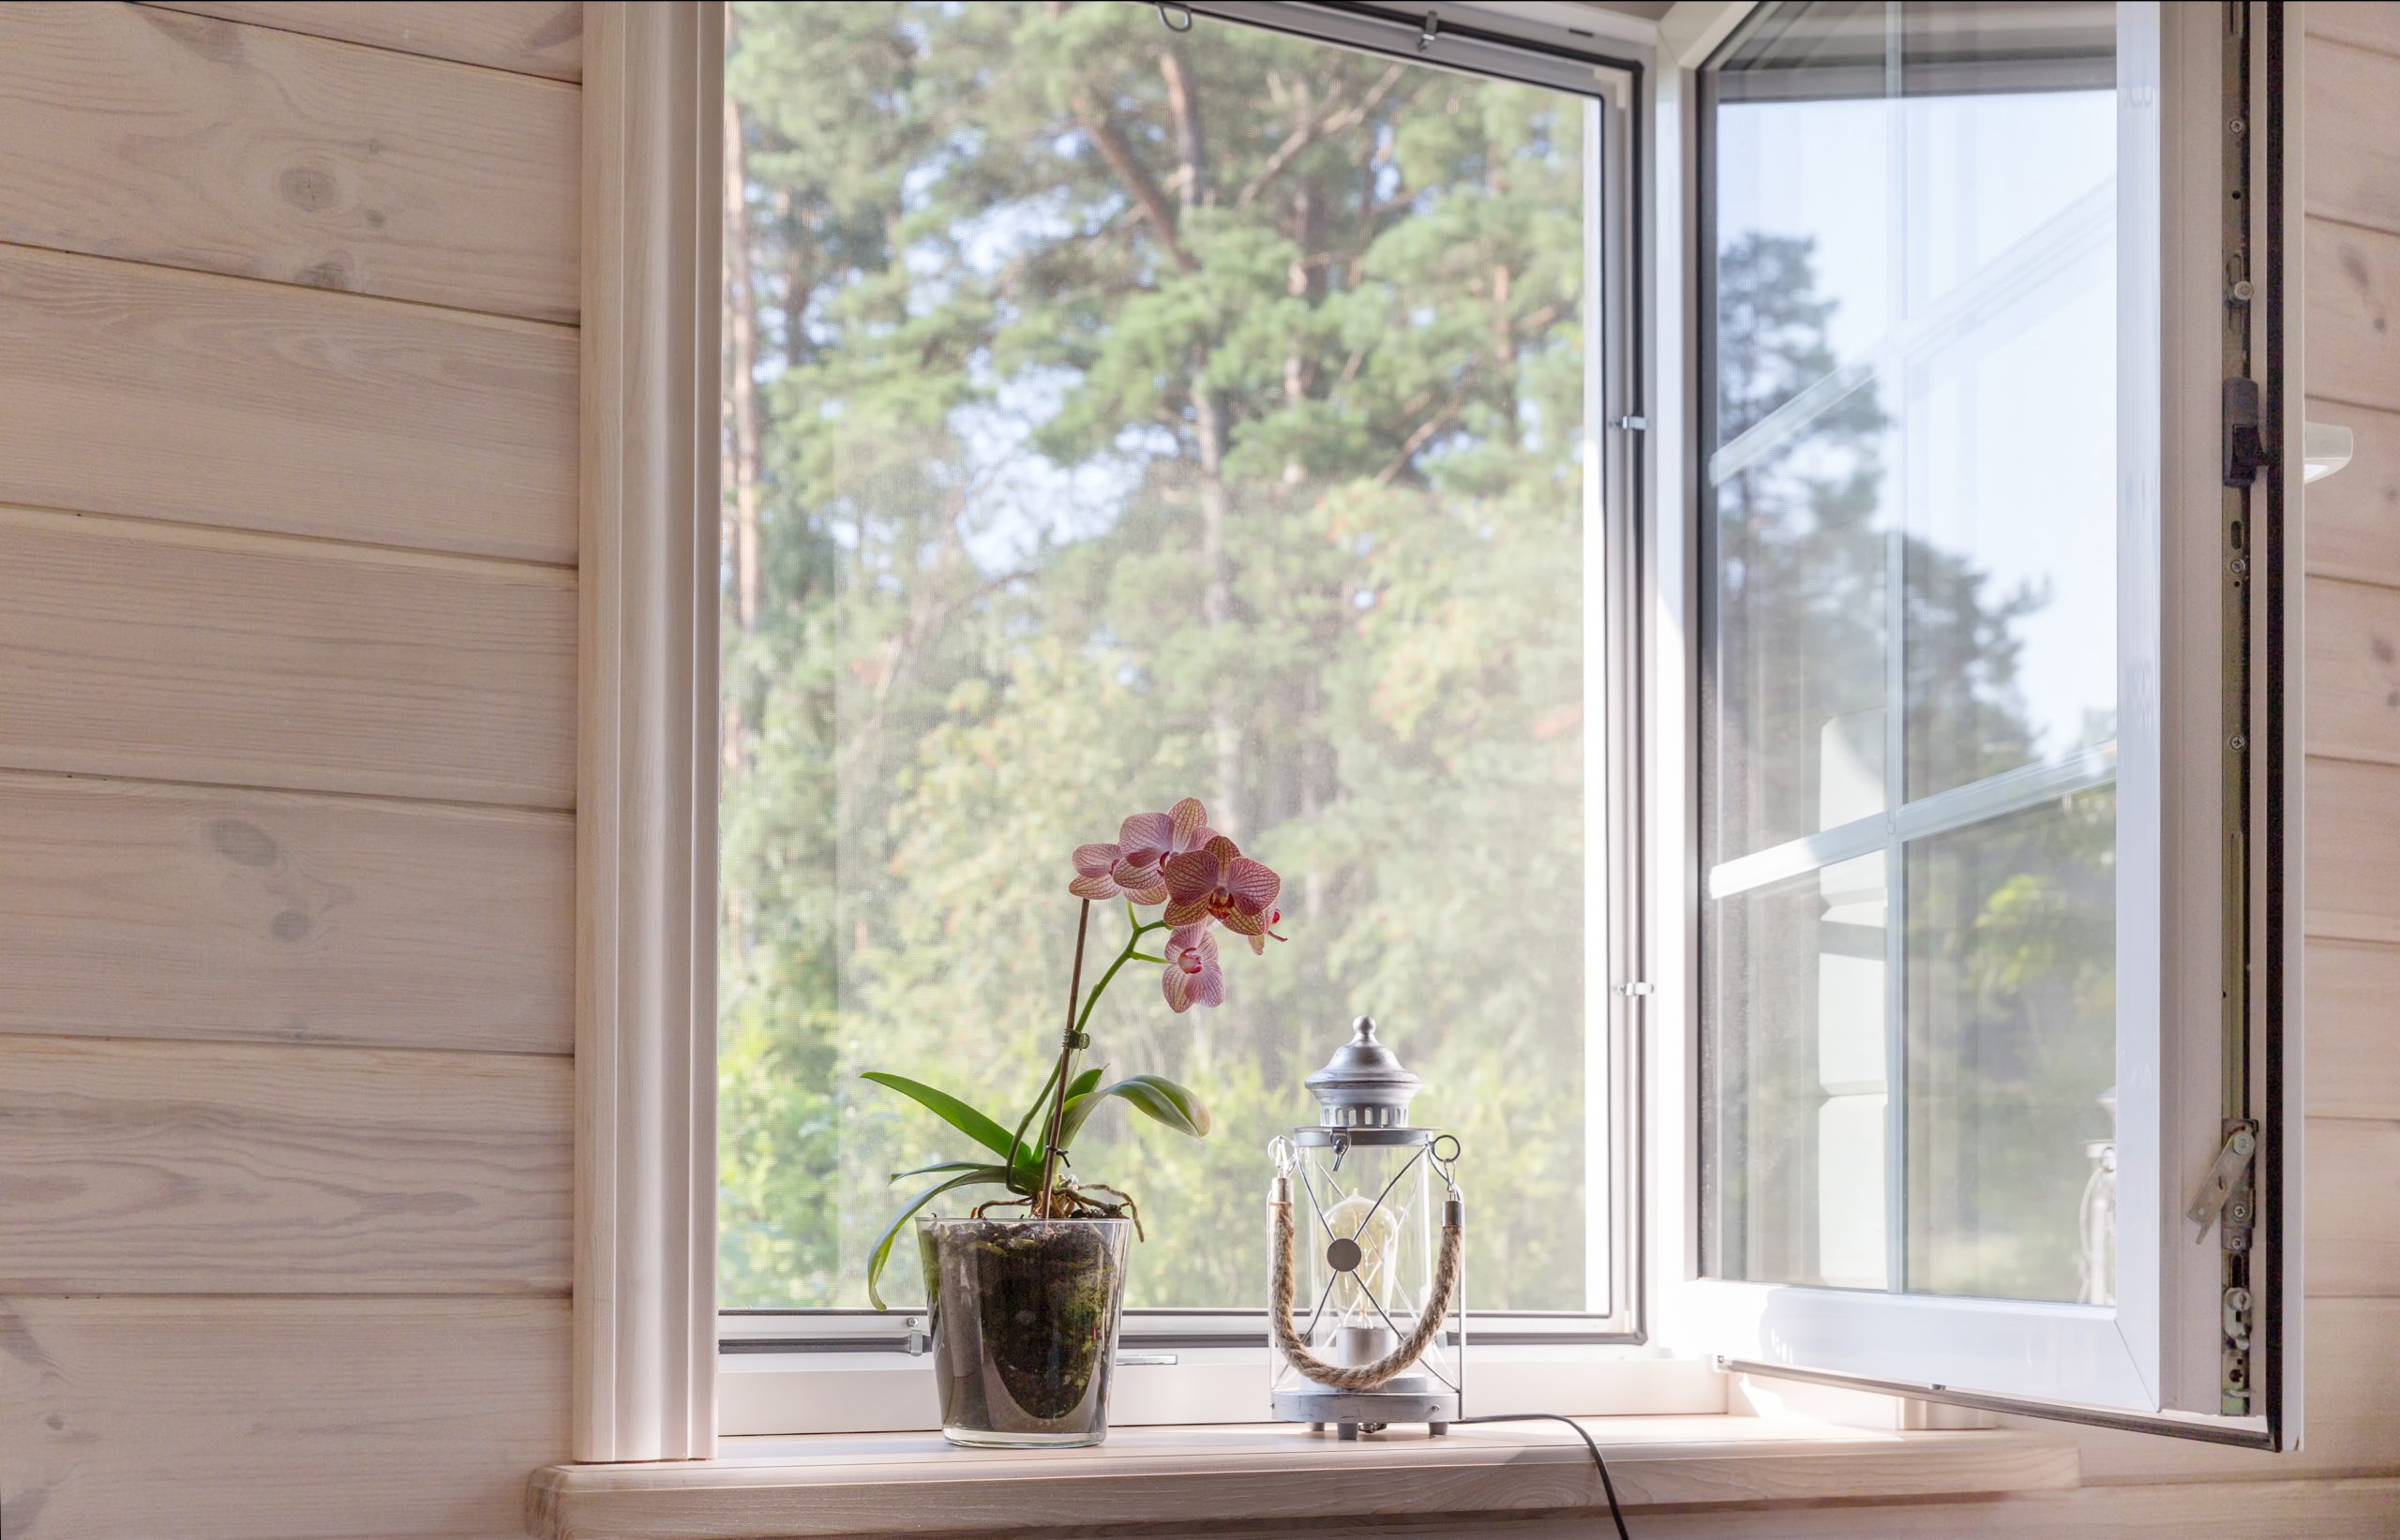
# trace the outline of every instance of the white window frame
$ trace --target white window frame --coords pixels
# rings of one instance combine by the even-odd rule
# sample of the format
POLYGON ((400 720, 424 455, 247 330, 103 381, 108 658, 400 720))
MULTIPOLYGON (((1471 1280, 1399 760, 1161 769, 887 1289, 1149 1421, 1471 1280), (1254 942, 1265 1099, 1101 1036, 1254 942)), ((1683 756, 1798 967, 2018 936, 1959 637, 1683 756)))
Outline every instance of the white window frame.
MULTIPOLYGON (((721 1361, 714 1273, 714 734, 717 525, 717 291, 723 20, 720 0, 668 5, 595 0, 585 7, 583 357, 574 1458, 589 1461, 703 1458, 716 1453, 721 1361)), ((1697 853, 1691 841, 1693 502, 1690 460, 1693 71, 1748 6, 1683 0, 1657 25, 1542 0, 1442 5, 1443 35, 1425 53, 1450 64, 1508 40, 1637 63, 1617 107, 1641 172, 1631 204, 1611 206, 1634 239, 1633 304, 1613 329, 1648 423, 1608 435, 1616 507, 1638 486, 1640 524, 1613 536, 1600 568, 1640 600, 1609 617, 1636 710, 1618 711, 1610 751, 1641 811, 1610 823, 1611 863, 1643 897, 1612 910, 1609 1184, 1618 1191, 1611 1302, 1625 1339, 1480 1350, 1469 1371, 1485 1404, 1587 1413, 1723 1411, 1725 1361, 1960 1400, 1972 1382, 1943 1368, 1947 1334, 1918 1355, 1874 1353, 1881 1333, 1964 1321, 1963 1308, 1877 1295, 1863 1314, 1833 1293, 1714 1284, 1699 1277, 1695 1101, 1697 853)), ((2287 1039, 2265 1077, 2289 1138, 2267 1143, 2261 1239, 2272 1245, 2262 1327, 2272 1356, 2267 1427, 2195 1426, 2209 1436, 2297 1447, 2301 1349, 2299 969, 2269 955, 2253 1003, 2280 1012, 2287 1039)), ((888 1351, 725 1357, 724 1430, 783 1433, 861 1424, 834 1409, 855 1398, 874 1427, 930 1427, 923 1366, 888 1351)), ((2158 1319, 2120 1311, 2115 1349, 2086 1321, 2060 1333, 2053 1308, 1987 1312, 1991 1340, 2049 1352, 2078 1333, 2141 1375, 2134 1332, 2158 1336, 2158 1383, 2171 1390, 2208 1366, 2165 1350, 2194 1309, 2186 1236, 2150 1240, 2158 1319)), ((1253 1416, 1264 1398, 1264 1347, 1177 1347, 1178 1366, 1133 1366, 1120 1380, 1119 1422, 1253 1416)), ((2268 939, 2298 926, 2301 649, 2289 646, 2254 675, 2273 730, 2259 760, 2260 811, 2284 787, 2280 887, 2257 898, 2268 939)), ((2174 1215, 2216 1108, 2170 1077, 2158 1099, 2175 1151, 2148 1178, 2161 1213, 2174 1215)), ((2301 634, 2297 396, 2279 415, 2288 486, 2282 558, 2270 576, 2290 637, 2301 634)), ((2185 468, 2204 482, 2214 441, 2213 366, 2196 371, 2211 400, 2171 399, 2167 414, 2211 449, 2185 468)), ((1413 55, 1426 4, 1313 10, 1409 34, 1386 48, 1413 55)), ((2296 189, 2300 97, 2295 46, 2284 59, 2286 184, 2296 189)), ((2212 258, 2177 278, 2184 303, 2214 305, 2212 258)), ((2299 306, 2281 305, 2285 370, 2299 379, 2299 306)), ((2057 1396, 2057 1359, 2009 1402, 2057 1396)), ((2286 252, 2300 251, 2297 196, 2283 206, 2286 252)))
MULTIPOLYGON (((1675 420, 1655 448, 1658 584, 1654 619, 1653 849, 1672 854, 1656 867, 1658 958, 1651 1100, 1659 1181, 1652 1192, 1660 1339, 1737 1368, 1822 1375, 1928 1396, 2290 1448, 2299 1440, 2298 1224, 2259 1229, 2260 1246, 2277 1246, 2258 1333, 2272 1363, 2260 1413, 2218 1418, 2218 1248, 2197 1243, 2182 1211, 2220 1145, 2219 774, 2226 744, 2216 658, 2223 561, 2218 534, 2220 100, 2219 7, 2120 4, 2120 33, 2160 74, 2121 86, 2120 263, 2160 273, 2160 310, 2122 321, 2122 356, 2156 360, 2153 371, 2125 370, 2120 416, 2126 463, 2169 467, 2166 485, 2146 477, 2122 541, 2157 559, 2120 561, 2119 1287, 2116 1306, 2053 1305, 1725 1281, 1702 1272, 1699 912, 1704 895, 1698 840, 1698 473, 1688 421, 1675 420), (2163 232, 2176 232, 2173 266, 2158 266, 2163 232), (2200 517, 2161 518, 2167 505, 2203 511, 2200 517), (2167 777, 2167 765, 2207 767, 2205 773, 2167 777)), ((1663 22, 1658 177, 1661 193, 1658 303, 1686 345, 1659 351, 1658 401, 1696 402, 1697 71, 1754 6, 1685 3, 1663 22)), ((2280 1060, 2257 1066, 2281 1114, 2269 1123, 2277 1159, 2253 1172, 2277 1215, 2298 1212, 2300 1007, 2296 969, 2268 964, 2253 979, 2254 1054, 2281 1022, 2280 1060)), ((2281 912, 2298 915, 2299 658, 2289 648, 2253 672, 2260 708, 2272 698, 2290 717, 2255 766, 2258 811, 2286 787, 2281 912)), ((2288 635, 2299 635, 2298 476, 2272 485, 2300 460, 2297 412, 2287 412, 2287 443, 2253 506, 2288 498, 2280 581, 2288 635)), ((1817 837, 1828 849, 1863 835, 1862 850, 1914 833, 1903 815, 1817 837)), ((2284 366, 2297 379, 2297 307, 2285 307, 2284 366)), ((2297 143, 2296 92, 2286 86, 2285 155, 2297 143)), ((2264 826, 2253 828, 2254 876, 2268 874, 2264 826)), ((2296 199, 2286 199, 2287 252, 2298 253, 2296 199)), ((2055 781, 2089 778, 2098 767, 2062 765, 2055 781)), ((2270 896, 2262 879, 2251 898, 2262 921, 2270 896)), ((2261 925, 2260 946, 2279 947, 2277 927, 2261 925)))
MULTIPOLYGON (((1588 334, 1584 512, 1587 636, 1611 638, 1586 675, 1586 764, 1609 770, 1587 778, 1587 875, 1593 913, 1608 915, 1605 964, 1588 970, 1587 1190, 1606 1195, 1608 1224, 1592 1241, 1596 1308, 1586 1312, 1475 1312, 1466 1351, 1469 1395, 1484 1406, 1580 1413, 1722 1412, 1724 1381, 1711 1365, 1669 1357, 1641 1339, 1639 994, 1630 990, 1642 951, 1633 869, 1615 858, 1642 836, 1632 743, 1640 676, 1630 641, 1640 627, 1635 510, 1644 438, 1617 418, 1641 418, 1636 261, 1645 76, 1652 63, 1649 24, 1556 4, 1343 6, 1206 0, 1169 8, 1457 70, 1575 92, 1596 103, 1587 122, 1587 290, 1601 297, 1600 324, 1588 334)), ((719 1415, 726 1434, 860 1431, 935 1427, 934 1388, 922 1362, 923 1319, 907 1310, 723 1311, 720 1317, 719 1415)), ((1262 1298, 1259 1310, 1130 1310, 1123 1332, 1111 1420, 1119 1425, 1267 1421, 1268 1365, 1262 1298)), ((1238 1182, 1252 1152, 1226 1151, 1225 1179, 1238 1182)), ((1255 1156, 1263 1195, 1267 1165, 1255 1156)), ((1473 1186, 1471 1151, 1462 1174, 1473 1186)))

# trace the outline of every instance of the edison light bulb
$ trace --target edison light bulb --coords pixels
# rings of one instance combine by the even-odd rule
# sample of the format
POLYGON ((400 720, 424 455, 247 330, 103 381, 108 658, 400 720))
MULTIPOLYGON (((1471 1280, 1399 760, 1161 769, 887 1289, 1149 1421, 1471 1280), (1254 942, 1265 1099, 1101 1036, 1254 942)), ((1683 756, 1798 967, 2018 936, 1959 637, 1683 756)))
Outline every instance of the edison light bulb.
POLYGON ((1327 1209, 1325 1218, 1334 1238, 1328 1247, 1328 1261, 1336 1270, 1331 1301, 1338 1312, 1373 1312, 1370 1299, 1388 1303, 1385 1289, 1399 1243, 1399 1223, 1392 1210, 1363 1194, 1353 1194, 1327 1209))

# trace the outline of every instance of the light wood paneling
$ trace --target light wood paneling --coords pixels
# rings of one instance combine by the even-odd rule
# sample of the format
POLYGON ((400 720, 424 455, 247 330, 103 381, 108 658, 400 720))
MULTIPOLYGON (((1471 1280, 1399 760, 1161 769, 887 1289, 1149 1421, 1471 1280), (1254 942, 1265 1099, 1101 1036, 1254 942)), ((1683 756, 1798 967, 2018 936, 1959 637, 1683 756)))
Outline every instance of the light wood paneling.
POLYGON ((576 556, 578 339, 573 330, 64 254, 0 247, 0 501, 315 535, 390 545, 571 563, 576 556))
POLYGON ((0 1030, 134 1038, 243 1039, 557 1053, 573 1049, 573 823, 560 815, 0 772, 0 1030))
MULTIPOLYGON (((1328 1518, 1442 1514, 1492 1516, 1590 1505, 1598 1490, 1584 1444, 1558 1427, 1456 1428, 1448 1438, 1340 1441, 1292 1425, 1124 1428, 1097 1449, 994 1452, 951 1448, 932 1432, 736 1441, 712 1462, 562 1466, 534 1476, 529 1508, 542 1540, 680 1540, 1023 1533, 1029 1521, 1070 1533, 1144 1533, 1205 1516, 1214 1520, 1298 1524, 1328 1518)), ((2074 1445, 2055 1433, 1870 1431, 1720 1416, 1593 1418, 1618 1494, 1627 1506, 1819 1502, 1871 1491, 1890 1498, 2018 1492, 2072 1487, 2077 1474, 2074 1445)))
POLYGON ((519 1533, 527 1473, 565 1455, 568 1392, 567 1305, 554 1300, 0 1299, 0 1503, 10 1540, 326 1540, 336 1537, 511 1535, 519 1533))
MULTIPOLYGON (((2390 1540, 2400 1532, 2400 1481, 2368 1480, 2197 1485, 2168 1489, 2109 1488, 2016 1495, 1972 1502, 1823 1505, 1800 1510, 1643 1511, 1629 1526, 1639 1540, 2212 1540, 2215 1537, 2270 1537, 2273 1540, 2390 1540)), ((1610 1532, 1601 1509, 1537 1518, 1421 1518, 1376 1525, 1375 1540, 1585 1540, 1610 1532)), ((1357 1537, 1356 1525, 1332 1520, 1323 1525, 1185 1529, 1149 1531, 1150 1540, 1283 1540, 1287 1536, 1357 1537)))
POLYGON ((570 85, 334 44, 311 37, 120 3, 0 6, 0 55, 9 58, 8 86, 0 98, 0 240, 551 321, 574 321, 578 308, 578 92, 570 85))
MULTIPOLYGON (((2321 0, 2305 7, 2305 30, 2310 38, 2323 38, 2400 55, 2400 6, 2386 0, 2321 0)), ((2329 97, 2315 105, 2319 112, 2331 116, 2357 106, 2352 100, 2329 97)), ((2305 59, 2306 78, 2313 98, 2317 94, 2316 68, 2320 48, 2309 46, 2305 59)), ((2306 164, 2307 175, 2313 180, 2320 169, 2313 156, 2306 164)))
MULTIPOLYGON (((2212 1480, 2262 1480, 2400 1473, 2400 1419, 2392 1415, 2394 1370, 2400 1364, 2400 1300, 2311 1298, 2306 1305, 2305 1447, 2296 1454, 2279 1455, 2135 1433, 2003 1418, 2008 1425, 2049 1428, 2070 1431, 2082 1451, 2082 1480, 2090 1485, 2212 1480)), ((2312 1193, 2322 1174, 2310 1171, 2312 1193)))
MULTIPOLYGON (((2306 932, 2313 936, 2400 944, 2400 771, 2388 766, 2311 758, 2307 763, 2304 813, 2304 858, 2306 864, 2306 932)), ((2311 1043, 2318 1031, 2312 1009, 2311 1043)))
POLYGON ((2311 938, 2306 951, 2306 1100, 2312 1117, 2400 1118, 2400 946, 2311 938))
POLYGON ((565 1293, 570 1281, 571 1063, 564 1057, 0 1036, 0 1293, 565 1293))
POLYGON ((163 8, 218 17, 427 56, 569 81, 581 77, 581 0, 150 0, 163 8))
POLYGON ((2312 1297, 2400 1297, 2400 1121, 2366 1121, 2312 1116, 2308 1119, 2305 1207, 2307 1235, 2305 1289, 2312 1297))
POLYGON ((2310 573, 2400 587, 2400 414, 2311 398, 2305 411, 2308 420, 2348 427, 2354 438, 2354 458, 2343 471, 2307 486, 2303 494, 2306 513, 2305 553, 2310 573))
POLYGON ((2400 235, 2313 218, 2306 221, 2303 267, 2306 393, 2386 411, 2400 411, 2400 365, 2395 365, 2394 311, 2400 307, 2400 235))
POLYGON ((157 525, 0 509, 0 571, 8 575, 8 604, 0 606, 0 678, 8 681, 0 724, 0 768, 65 770, 292 789, 340 790, 562 808, 572 803, 575 771, 575 596, 571 575, 548 568, 367 551, 157 525))
POLYGON ((2311 755, 2400 764, 2400 589, 2312 576, 2306 589, 2306 740, 2311 755))
POLYGON ((2306 214, 2400 232, 2400 58, 2321 38, 2308 46, 2305 61, 2306 88, 2312 102, 2327 104, 2324 109, 2303 112, 2306 214))

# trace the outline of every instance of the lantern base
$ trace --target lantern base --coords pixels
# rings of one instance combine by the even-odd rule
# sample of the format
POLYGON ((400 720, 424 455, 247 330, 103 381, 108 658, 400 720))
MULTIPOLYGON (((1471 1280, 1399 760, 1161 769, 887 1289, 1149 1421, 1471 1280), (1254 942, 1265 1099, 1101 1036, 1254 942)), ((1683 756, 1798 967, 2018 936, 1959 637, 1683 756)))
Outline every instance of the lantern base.
POLYGON ((1462 1397, 1443 1387, 1429 1391, 1394 1391, 1349 1392, 1313 1387, 1272 1393, 1271 1413, 1276 1420, 1338 1425, 1343 1438, 1354 1437, 1358 1425, 1423 1424, 1438 1434, 1461 1417, 1462 1397))

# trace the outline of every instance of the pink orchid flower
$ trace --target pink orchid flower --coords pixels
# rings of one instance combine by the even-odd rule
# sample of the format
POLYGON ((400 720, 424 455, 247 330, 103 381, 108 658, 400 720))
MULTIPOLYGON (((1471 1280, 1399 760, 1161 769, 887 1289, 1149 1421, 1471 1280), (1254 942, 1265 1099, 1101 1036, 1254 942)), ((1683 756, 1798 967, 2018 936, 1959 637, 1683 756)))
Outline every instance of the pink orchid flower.
POLYGON ((1215 1009, 1224 1000, 1224 982, 1217 945, 1205 923, 1183 926, 1172 931, 1164 949, 1165 965, 1162 971, 1162 991, 1171 1009, 1179 1015, 1195 1004, 1215 1009))
POLYGON ((1273 903, 1280 891, 1281 876, 1263 863, 1243 856, 1231 839, 1219 835, 1198 850, 1169 856, 1162 865, 1169 900, 1164 920, 1178 927, 1218 922, 1249 939, 1253 951, 1264 951, 1264 941, 1282 916, 1273 903))
POLYGON ((1166 813, 1143 813, 1122 821, 1117 844, 1088 844, 1077 847, 1072 860, 1077 875, 1069 890, 1079 897, 1102 902, 1121 896, 1137 905, 1163 904, 1169 895, 1162 875, 1162 863, 1171 856, 1202 848, 1216 836, 1207 826, 1205 806, 1195 799, 1186 798, 1166 813))

